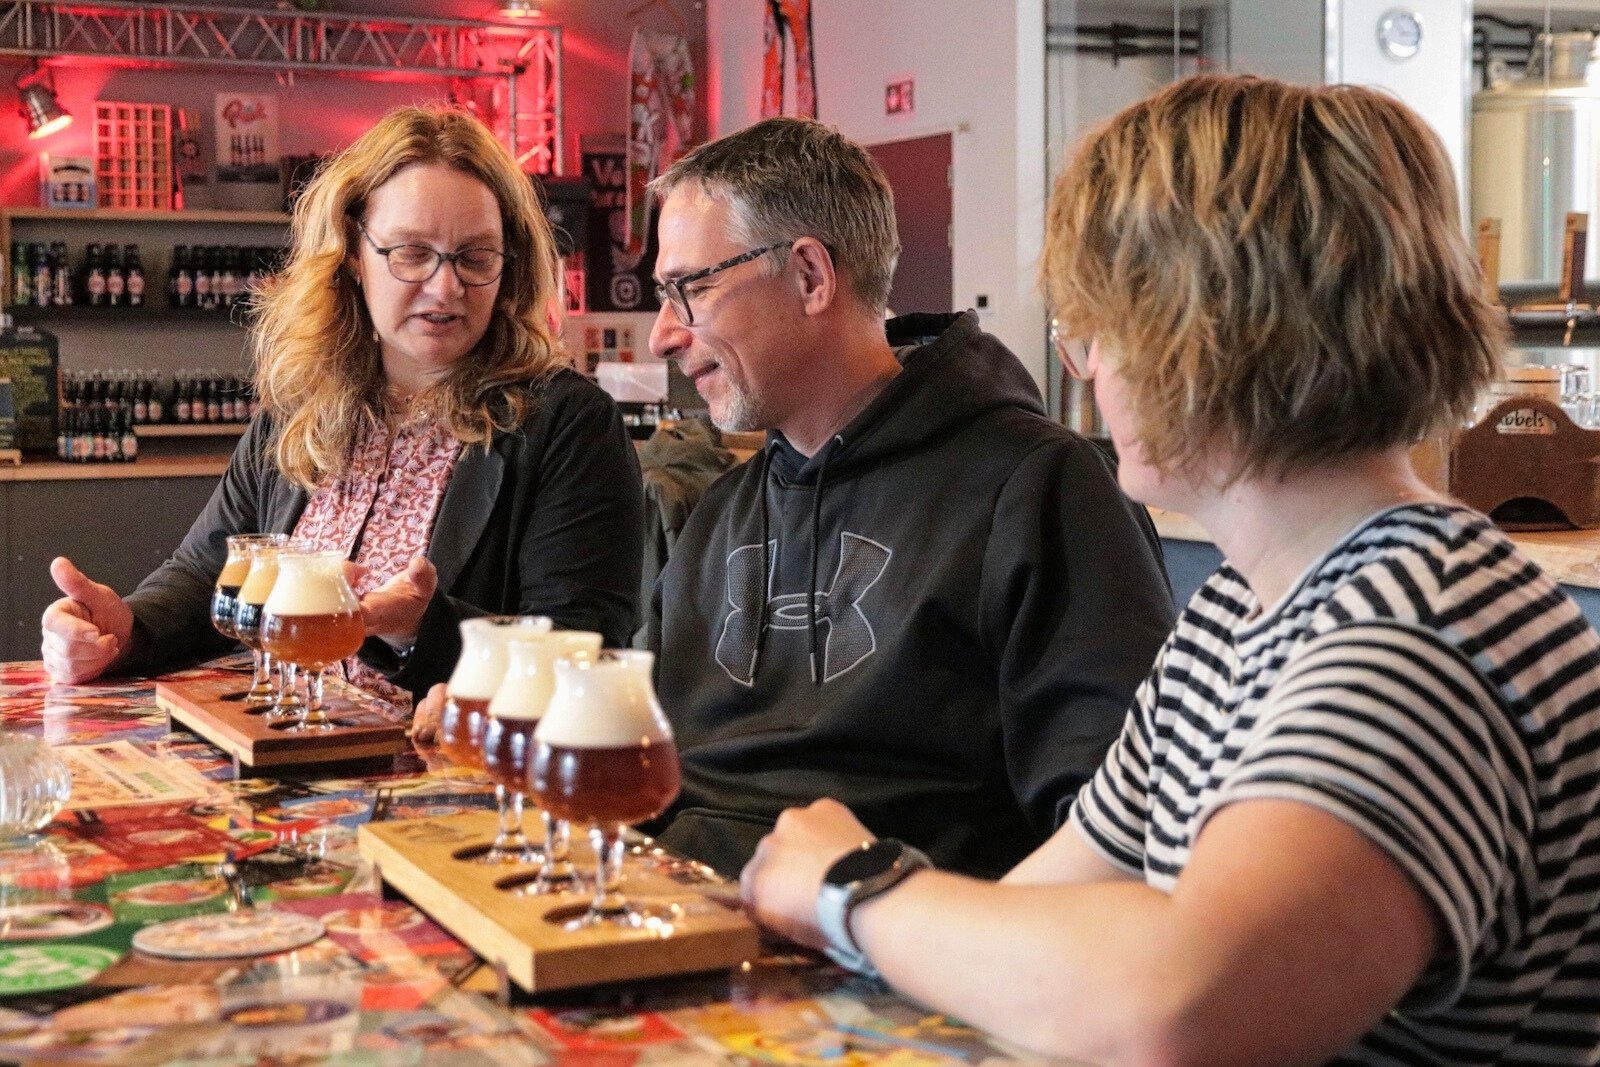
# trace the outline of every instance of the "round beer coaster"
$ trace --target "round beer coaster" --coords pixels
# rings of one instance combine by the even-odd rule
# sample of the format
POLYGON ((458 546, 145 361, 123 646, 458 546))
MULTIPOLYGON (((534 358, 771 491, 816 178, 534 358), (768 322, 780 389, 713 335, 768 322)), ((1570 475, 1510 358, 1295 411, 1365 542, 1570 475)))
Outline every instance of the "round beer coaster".
POLYGON ((102 905, 86 902, 64 901, 32 903, 0 907, 0 941, 52 940, 78 936, 104 929, 112 924, 113 917, 109 909, 102 905))
POLYGON ((72 944, 42 944, 0 947, 0 995, 30 994, 64 989, 84 984, 117 961, 121 953, 97 946, 72 944))
POLYGON ((145 927, 134 935, 132 947, 146 954, 167 958, 196 960, 251 957, 286 951, 307 945, 324 935, 324 924, 316 918, 289 912, 265 911, 242 911, 182 918, 145 927))

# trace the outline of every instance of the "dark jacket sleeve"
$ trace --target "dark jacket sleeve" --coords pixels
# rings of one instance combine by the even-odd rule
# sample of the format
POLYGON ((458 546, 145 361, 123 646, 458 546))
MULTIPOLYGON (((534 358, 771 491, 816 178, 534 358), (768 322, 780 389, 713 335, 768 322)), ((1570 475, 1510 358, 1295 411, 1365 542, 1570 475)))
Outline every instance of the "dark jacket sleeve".
POLYGON ((135 617, 131 652, 114 667, 118 673, 152 674, 215 656, 235 645, 209 625, 209 600, 227 554, 226 536, 259 531, 264 491, 262 474, 271 427, 266 419, 256 418, 238 444, 223 477, 176 551, 126 598, 135 617))
POLYGON ((1016 798, 1035 829, 1048 835, 1064 822, 1079 788, 1093 775, 1122 726, 1138 685, 1145 677, 1175 620, 1156 533, 1145 510, 1121 493, 1106 457, 1092 444, 1076 437, 1054 441, 1030 452, 1001 489, 984 563, 982 599, 984 638, 999 672, 1005 764, 1016 798))
MULTIPOLYGON (((643 531, 642 489, 638 461, 617 407, 605 394, 587 382, 555 391, 519 434, 508 435, 494 445, 506 459, 498 505, 517 526, 509 541, 511 567, 506 572, 513 589, 484 590, 484 595, 435 595, 421 621, 414 652, 402 666, 382 641, 368 640, 362 656, 401 686, 421 695, 433 684, 447 679, 460 652, 459 622, 492 612, 487 606, 504 596, 505 611, 549 615, 558 628, 599 631, 608 647, 626 647, 637 623, 643 531)), ((488 562, 479 558, 467 566, 478 569, 473 582, 482 582, 488 562)))

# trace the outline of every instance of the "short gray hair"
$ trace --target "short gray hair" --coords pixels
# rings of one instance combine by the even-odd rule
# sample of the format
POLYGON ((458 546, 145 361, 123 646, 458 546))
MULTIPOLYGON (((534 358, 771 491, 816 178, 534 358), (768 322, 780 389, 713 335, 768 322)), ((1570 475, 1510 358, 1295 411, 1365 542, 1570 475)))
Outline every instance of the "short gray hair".
POLYGON ((690 151, 650 184, 650 191, 662 200, 684 184, 694 184, 730 205, 735 239, 755 247, 811 236, 826 246, 849 289, 866 310, 880 318, 885 312, 900 250, 891 188, 881 168, 863 147, 813 119, 771 118, 690 151))

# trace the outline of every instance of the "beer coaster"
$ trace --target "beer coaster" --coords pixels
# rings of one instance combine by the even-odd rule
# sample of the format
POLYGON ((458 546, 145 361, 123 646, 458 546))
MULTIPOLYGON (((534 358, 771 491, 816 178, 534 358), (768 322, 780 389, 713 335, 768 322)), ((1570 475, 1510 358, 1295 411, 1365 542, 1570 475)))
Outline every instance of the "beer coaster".
POLYGON ((0 907, 0 941, 59 940, 94 932, 110 926, 114 920, 108 907, 95 903, 72 901, 31 903, 0 907))
POLYGON ((166 958, 196 960, 252 957, 286 951, 304 946, 322 937, 325 932, 324 924, 316 918, 289 912, 267 911, 240 911, 182 918, 146 927, 134 934, 133 947, 143 953, 166 958))
POLYGON ((0 995, 31 994, 65 989, 84 984, 117 961, 121 954, 112 950, 93 945, 51 943, 47 944, 0 947, 0 995))

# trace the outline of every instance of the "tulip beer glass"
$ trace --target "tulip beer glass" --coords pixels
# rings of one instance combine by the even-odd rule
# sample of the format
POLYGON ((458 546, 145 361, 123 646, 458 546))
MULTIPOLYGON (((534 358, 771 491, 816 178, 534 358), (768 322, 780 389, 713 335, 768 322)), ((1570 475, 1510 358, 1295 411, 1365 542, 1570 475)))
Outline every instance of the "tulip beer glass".
POLYGON ((506 670, 501 683, 488 706, 488 719, 483 735, 484 770, 495 783, 500 817, 500 832, 490 850, 498 862, 540 863, 540 874, 523 892, 534 893, 558 891, 569 887, 574 877, 567 846, 568 826, 544 811, 545 847, 542 854, 529 847, 522 830, 524 795, 527 789, 533 733, 553 693, 555 662, 565 656, 597 656, 603 639, 599 633, 579 631, 511 633, 506 642, 506 670))
POLYGON ((358 651, 364 639, 364 626, 359 603, 343 572, 344 554, 338 550, 320 551, 283 550, 279 555, 279 574, 262 612, 261 638, 264 649, 291 666, 291 676, 298 671, 307 672, 307 699, 299 721, 289 729, 300 731, 325 731, 333 728, 326 715, 323 700, 324 673, 331 666, 358 651))
POLYGON ((568 924, 569 930, 603 924, 640 926, 645 916, 630 906, 620 891, 624 825, 650 819, 665 810, 679 791, 679 761, 669 726, 654 693, 650 674, 653 657, 648 651, 607 651, 597 658, 569 658, 556 664, 556 689, 535 733, 536 743, 530 779, 541 806, 556 817, 588 825, 597 861, 595 893, 588 913, 568 924))
POLYGON ((261 638, 261 625, 264 605, 276 583, 280 555, 284 550, 282 545, 263 543, 246 546, 247 567, 237 595, 233 623, 233 635, 253 653, 255 669, 247 699, 252 704, 261 705, 263 709, 273 700, 274 692, 271 683, 272 662, 264 649, 261 638))

